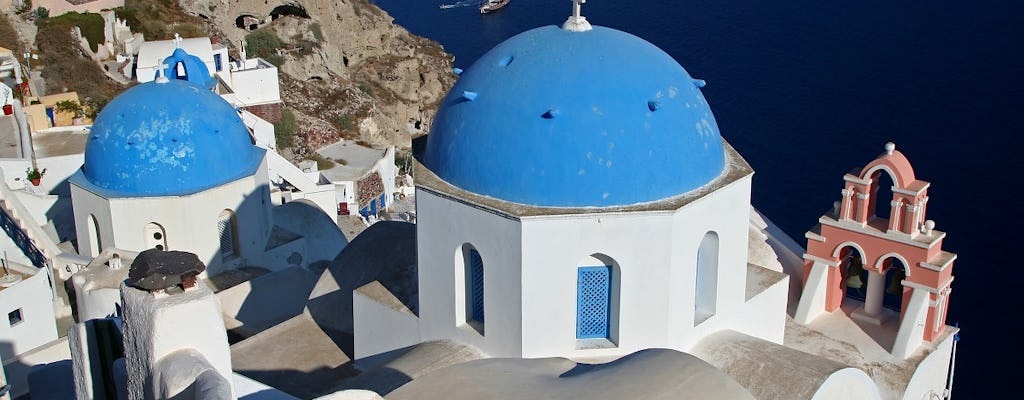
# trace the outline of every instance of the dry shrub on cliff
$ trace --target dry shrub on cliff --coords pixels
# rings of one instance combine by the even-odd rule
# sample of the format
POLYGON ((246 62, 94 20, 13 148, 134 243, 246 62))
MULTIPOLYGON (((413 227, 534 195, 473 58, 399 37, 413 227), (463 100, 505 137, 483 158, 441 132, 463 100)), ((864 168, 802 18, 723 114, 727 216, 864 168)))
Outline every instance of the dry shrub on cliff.
MULTIPOLYGON (((160 40, 171 39, 176 31, 172 26, 186 23, 198 27, 203 27, 203 22, 201 18, 187 14, 176 1, 170 0, 125 0, 125 5, 114 10, 117 17, 125 20, 133 31, 142 33, 146 40, 160 40)), ((181 32, 176 32, 185 37, 199 37, 197 36, 188 36, 181 32)), ((198 36, 206 36, 210 34, 203 29, 204 33, 198 36)))
POLYGON ((52 17, 40 25, 36 38, 36 46, 39 51, 42 68, 42 75, 47 84, 47 92, 52 93, 58 93, 66 91, 76 91, 81 98, 90 98, 94 102, 101 103, 113 97, 123 89, 109 81, 99 66, 90 59, 83 56, 70 32, 72 26, 70 22, 52 17))
POLYGON ((277 147, 280 149, 293 147, 296 130, 296 121, 293 111, 287 108, 282 108, 282 112, 280 120, 274 124, 277 147))
POLYGON ((91 13, 79 13, 71 11, 59 16, 47 19, 43 24, 58 24, 70 27, 77 26, 80 30, 82 36, 86 38, 91 48, 95 50, 99 44, 102 44, 104 40, 104 22, 101 14, 91 13))
POLYGON ((0 15, 0 46, 11 50, 16 54, 22 49, 22 45, 19 42, 17 33, 13 25, 8 18, 7 15, 0 15))

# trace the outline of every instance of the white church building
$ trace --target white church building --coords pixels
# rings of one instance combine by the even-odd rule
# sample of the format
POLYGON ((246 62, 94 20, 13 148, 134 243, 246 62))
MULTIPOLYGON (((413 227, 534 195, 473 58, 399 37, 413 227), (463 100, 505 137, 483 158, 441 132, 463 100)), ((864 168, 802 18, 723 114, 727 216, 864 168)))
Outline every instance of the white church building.
POLYGON ((667 54, 637 37, 600 26, 578 33, 550 26, 526 32, 497 46, 463 74, 440 111, 426 145, 417 196, 421 339, 456 338, 495 356, 536 357, 589 357, 627 354, 650 347, 688 349, 701 337, 726 328, 781 342, 786 300, 785 281, 746 298, 748 223, 752 169, 721 138, 713 116, 695 81, 667 54), (632 72, 616 81, 599 79, 628 69, 632 72), (574 67, 563 67, 564 59, 573 59, 574 67))
POLYGON ((177 50, 174 55, 190 75, 158 78, 157 83, 139 85, 114 99, 103 111, 91 130, 81 170, 70 178, 77 237, 83 256, 96 257, 106 247, 139 250, 150 248, 167 249, 187 249, 199 255, 214 275, 246 257, 253 257, 263 252, 271 226, 269 183, 264 150, 253 145, 248 131, 233 108, 216 94, 199 86, 195 77, 209 79, 197 57, 177 50))
MULTIPOLYGON (((579 13, 578 1, 575 12, 562 27, 549 26, 528 30, 498 45, 465 70, 438 110, 431 132, 417 157, 416 284, 418 288, 417 310, 393 306, 398 294, 383 293, 375 282, 354 291, 355 354, 359 359, 431 341, 448 340, 473 346, 491 357, 527 358, 562 357, 581 362, 604 362, 656 347, 689 353, 722 370, 757 398, 920 398, 927 395, 945 395, 955 328, 943 326, 939 339, 918 345, 909 364, 906 355, 892 353, 840 311, 796 324, 786 313, 798 301, 804 269, 803 249, 750 207, 752 169, 722 137, 702 91, 704 81, 691 77, 673 58, 648 42, 627 33, 589 24, 579 13), (896 369, 907 379, 891 379, 896 369), (836 349, 851 342, 853 349, 836 349)), ((396 399, 443 392, 424 379, 403 387, 396 399)))

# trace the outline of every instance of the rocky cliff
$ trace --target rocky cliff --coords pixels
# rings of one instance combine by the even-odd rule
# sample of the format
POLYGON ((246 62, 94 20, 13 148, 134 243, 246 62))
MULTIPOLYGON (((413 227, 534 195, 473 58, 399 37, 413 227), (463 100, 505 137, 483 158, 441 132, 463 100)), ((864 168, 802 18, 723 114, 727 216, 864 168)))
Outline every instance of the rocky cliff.
POLYGON ((297 128, 294 150, 301 156, 343 138, 371 144, 408 146, 412 138, 426 133, 438 104, 454 82, 451 71, 453 58, 437 43, 414 35, 394 23, 388 14, 365 0, 302 0, 283 2, 279 0, 179 0, 186 12, 200 16, 230 41, 232 48, 237 50, 247 35, 259 31, 271 31, 283 43, 274 52, 275 62, 280 63, 282 96, 287 107, 296 112, 297 128))

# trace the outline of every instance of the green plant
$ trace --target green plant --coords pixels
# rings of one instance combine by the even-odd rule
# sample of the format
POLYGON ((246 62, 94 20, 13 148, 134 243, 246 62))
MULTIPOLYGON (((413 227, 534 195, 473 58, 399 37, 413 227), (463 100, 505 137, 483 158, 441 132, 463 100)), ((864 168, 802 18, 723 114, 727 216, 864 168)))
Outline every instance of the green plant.
POLYGON ((37 167, 26 168, 26 173, 27 177, 30 181, 34 180, 41 179, 46 172, 47 168, 40 171, 37 167))
POLYGON ((32 1, 30 0, 24 0, 21 5, 18 6, 16 10, 16 14, 21 15, 22 15, 32 10, 32 1))
POLYGON ((395 155, 395 163, 399 169, 399 173, 404 175, 412 172, 413 161, 413 157, 410 151, 397 151, 395 155))
POLYGON ((278 122, 274 123, 276 141, 278 149, 289 148, 293 146, 296 127, 296 122, 294 114, 289 108, 282 108, 282 116, 278 122))
POLYGON ((73 114, 75 118, 85 116, 85 111, 83 106, 74 100, 63 100, 55 103, 54 108, 56 111, 73 114))
POLYGON ((109 101, 109 99, 105 98, 101 98, 97 99, 87 98, 83 105, 84 111, 84 115, 91 120, 95 120, 98 114, 109 101))
POLYGON ((266 59, 270 56, 276 55, 277 50, 284 46, 281 40, 273 31, 262 29, 251 32, 245 36, 247 54, 266 59))
POLYGON ((317 22, 314 22, 310 24, 310 29, 315 39, 320 42, 324 41, 324 37, 322 31, 321 25, 317 22))
POLYGON ((196 24, 185 22, 179 23, 170 30, 179 34, 183 38, 188 38, 205 37, 211 34, 204 29, 204 28, 196 24))
POLYGON ((262 58, 266 61, 277 67, 281 67, 285 62, 285 58, 282 56, 278 54, 273 54, 262 58))
POLYGON ((35 15, 37 24, 42 21, 48 18, 49 18, 49 10, 43 7, 39 7, 35 9, 35 15))
POLYGON ((49 24, 60 24, 67 27, 74 26, 78 27, 82 35, 88 41, 91 48, 95 49, 104 42, 104 22, 102 16, 96 13, 80 13, 72 11, 61 15, 50 18, 47 22, 49 24))
POLYGON ((347 114, 342 114, 331 118, 330 122, 338 129, 344 131, 355 131, 355 120, 351 115, 347 114))
POLYGON ((315 152, 306 157, 307 159, 315 161, 319 170, 327 170, 333 168, 335 165, 335 163, 329 159, 324 157, 318 153, 315 152))

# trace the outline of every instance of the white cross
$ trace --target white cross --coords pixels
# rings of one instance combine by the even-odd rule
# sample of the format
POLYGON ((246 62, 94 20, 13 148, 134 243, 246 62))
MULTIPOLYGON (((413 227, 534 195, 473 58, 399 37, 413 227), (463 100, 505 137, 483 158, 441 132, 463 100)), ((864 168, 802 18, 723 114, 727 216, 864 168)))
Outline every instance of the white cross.
POLYGON ((585 3, 587 1, 585 0, 572 0, 574 4, 573 5, 573 17, 577 18, 581 17, 581 5, 585 3))
POLYGON ((173 40, 171 41, 175 43, 176 48, 180 48, 180 45, 183 40, 179 34, 175 32, 175 36, 173 40))
POLYGON ((157 70, 157 75, 155 79, 156 83, 165 83, 169 81, 165 74, 166 69, 170 66, 165 63, 161 63, 156 66, 157 70))
POLYGON ((576 32, 584 32, 592 29, 591 25, 587 21, 585 17, 581 16, 581 5, 587 1, 585 0, 572 0, 573 4, 573 12, 572 14, 563 25, 564 30, 576 32))

